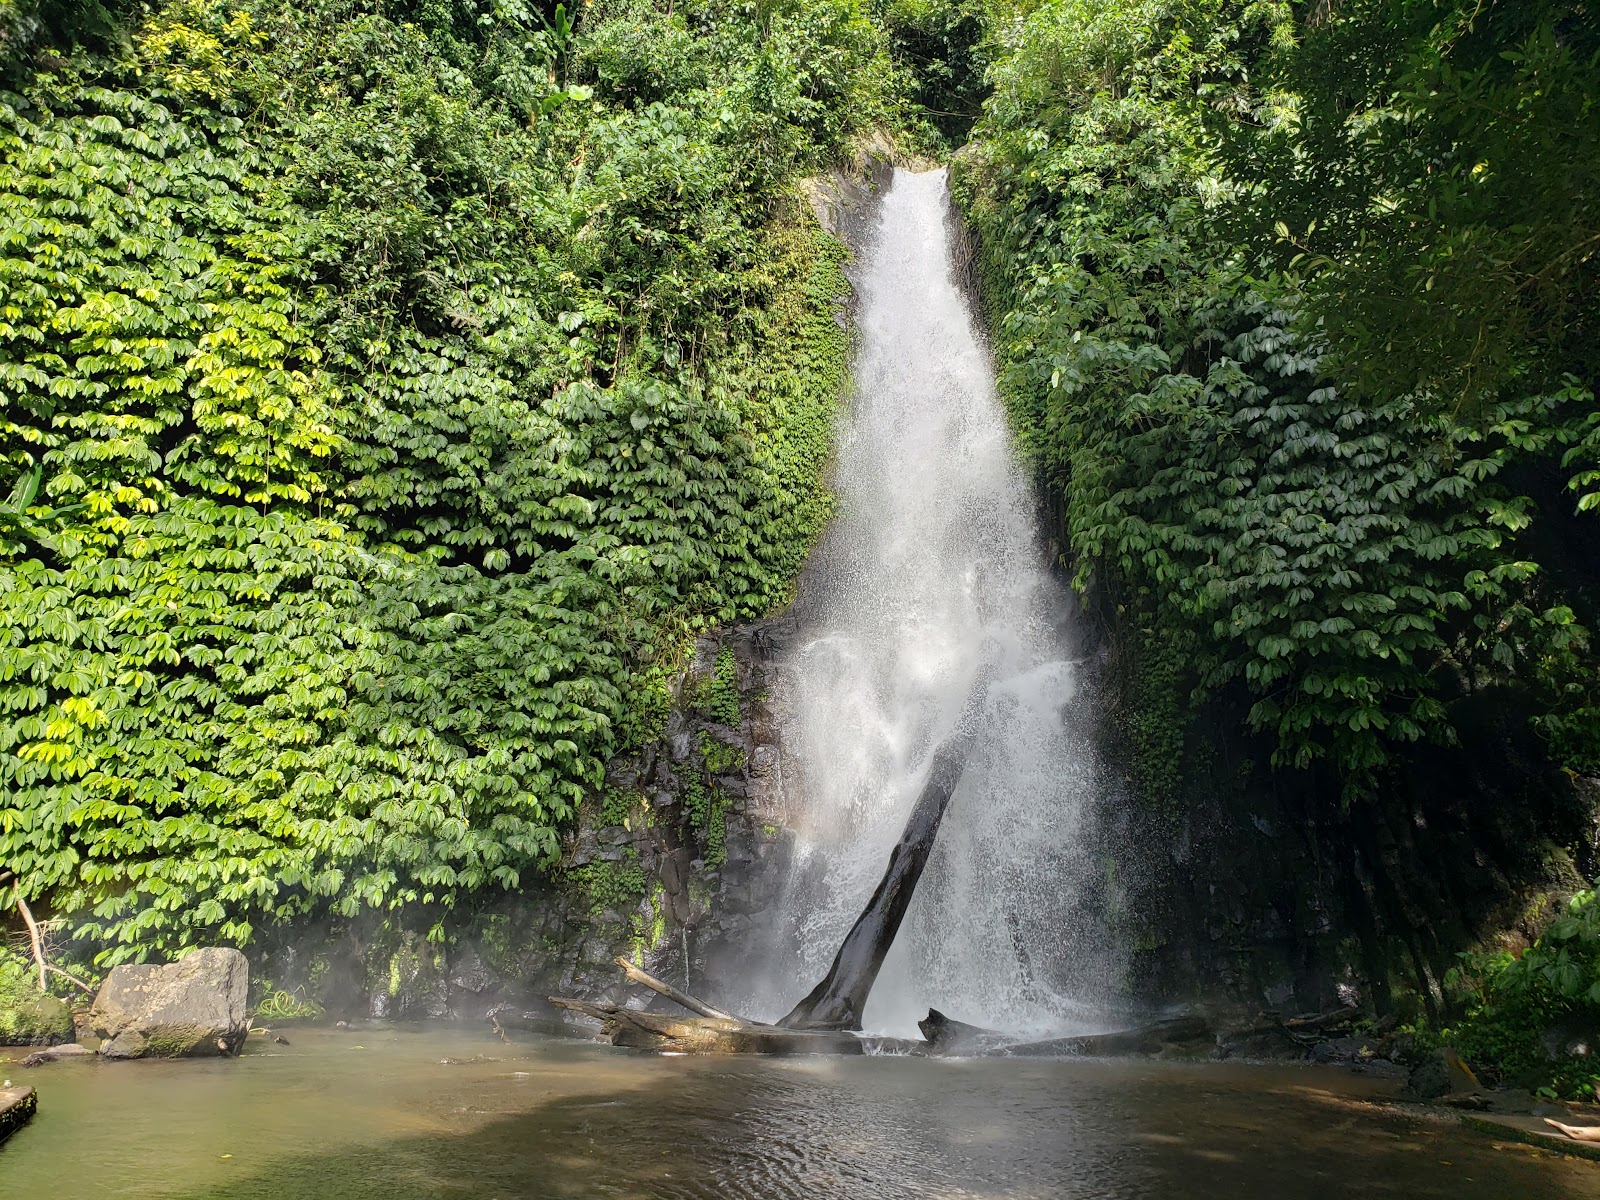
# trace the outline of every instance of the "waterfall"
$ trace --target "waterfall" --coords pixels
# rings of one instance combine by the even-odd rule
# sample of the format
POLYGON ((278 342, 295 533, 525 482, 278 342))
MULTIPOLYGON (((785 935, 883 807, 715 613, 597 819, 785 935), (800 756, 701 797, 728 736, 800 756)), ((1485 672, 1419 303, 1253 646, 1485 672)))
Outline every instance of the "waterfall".
POLYGON ((778 666, 786 795, 795 844, 780 901, 760 939, 768 962, 748 977, 762 992, 746 999, 753 1015, 776 1018, 819 979, 883 869, 941 737, 952 727, 984 659, 995 665, 985 737, 949 807, 931 862, 865 1013, 868 1031, 908 1034, 930 1005, 962 1020, 1024 1032, 1078 1029, 1091 1022, 1105 955, 1081 908, 1106 875, 1086 841, 1098 773, 1081 707, 1071 619, 1076 602, 1049 569, 1034 497, 1017 462, 988 359, 968 303, 953 277, 946 177, 942 172, 895 172, 856 265, 860 342, 851 410, 842 427, 833 481, 840 508, 806 574, 796 612, 799 633, 778 666))

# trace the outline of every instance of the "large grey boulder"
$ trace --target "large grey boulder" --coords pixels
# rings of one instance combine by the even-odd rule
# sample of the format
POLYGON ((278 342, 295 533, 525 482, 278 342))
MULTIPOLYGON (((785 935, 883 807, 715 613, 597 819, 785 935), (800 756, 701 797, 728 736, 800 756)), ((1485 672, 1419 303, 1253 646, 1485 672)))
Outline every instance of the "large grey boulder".
POLYGON ((248 1033, 248 962, 238 950, 221 948, 194 949, 173 964, 134 964, 115 967, 108 975, 90 1013, 91 1026, 104 1039, 99 1052, 109 1058, 171 1057, 238 1053, 248 1033))

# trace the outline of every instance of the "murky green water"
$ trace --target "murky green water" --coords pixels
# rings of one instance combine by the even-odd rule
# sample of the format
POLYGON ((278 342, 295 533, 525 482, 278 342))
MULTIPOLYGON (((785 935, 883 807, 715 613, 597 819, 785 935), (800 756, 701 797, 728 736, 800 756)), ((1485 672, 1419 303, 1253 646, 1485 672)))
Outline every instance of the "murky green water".
POLYGON ((568 1041, 527 1037, 508 1045, 475 1030, 290 1030, 291 1047, 255 1044, 239 1060, 148 1063, 63 1062, 30 1071, 0 1064, 0 1074, 40 1089, 40 1116, 0 1151, 0 1195, 9 1198, 417 1198, 701 1197, 706 1198, 1018 1198, 1060 1200, 1272 1200, 1439 1197, 1454 1200, 1600 1200, 1600 1166, 1484 1139, 1442 1119, 1376 1104, 1392 1086, 1328 1070, 1004 1060, 660 1058, 568 1041))

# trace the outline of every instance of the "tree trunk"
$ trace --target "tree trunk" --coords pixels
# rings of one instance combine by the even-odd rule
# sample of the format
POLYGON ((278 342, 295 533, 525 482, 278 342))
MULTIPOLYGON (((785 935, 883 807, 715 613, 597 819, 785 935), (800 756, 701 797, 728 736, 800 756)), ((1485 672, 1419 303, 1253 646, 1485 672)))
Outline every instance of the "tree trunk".
POLYGON ((898 932, 932 848, 944 814, 977 739, 989 677, 986 670, 974 685, 957 725, 934 754, 931 770, 880 882, 867 905, 847 935, 824 979, 779 1024, 782 1028, 802 1030, 860 1030, 866 999, 898 932))

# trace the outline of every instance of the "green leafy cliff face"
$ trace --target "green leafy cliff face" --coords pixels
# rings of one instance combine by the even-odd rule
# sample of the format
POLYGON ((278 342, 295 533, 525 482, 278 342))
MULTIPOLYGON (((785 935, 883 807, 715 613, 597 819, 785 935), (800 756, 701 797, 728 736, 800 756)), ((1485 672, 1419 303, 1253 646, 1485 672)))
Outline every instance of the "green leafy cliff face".
POLYGON ((957 197, 976 233, 1002 389, 1024 449, 1058 515, 1078 584, 1107 634, 1112 729, 1164 882, 1134 882, 1138 963, 1185 986, 1328 1002, 1334 977, 1374 1004, 1438 1022, 1467 993, 1466 1017, 1451 1036, 1488 1072, 1578 1091, 1595 1078, 1575 1057, 1554 1067, 1540 1038, 1565 1022, 1592 1028, 1597 1015, 1592 892, 1518 959, 1507 936, 1533 893, 1559 897, 1600 867, 1582 776, 1600 772, 1596 454, 1600 279, 1600 22, 1591 1, 1359 0, 1330 4, 1203 0, 1049 0, 984 6, 990 96, 954 171, 957 197), (1457 953, 1476 943, 1497 947, 1456 967, 1457 953))
POLYGON ((557 852, 556 833, 626 731, 648 723, 650 663, 697 624, 747 617, 779 604, 829 508, 820 481, 847 348, 833 317, 844 250, 813 224, 793 185, 891 112, 894 74, 879 36, 851 0, 766 6, 597 4, 575 19, 564 7, 316 4, 187 0, 157 7, 98 54, 35 43, 17 49, 0 115, 0 496, 13 495, 0 524, 0 861, 116 961, 203 940, 246 941, 260 921, 453 901, 479 887, 510 887, 557 852))
MULTIPOLYGON (((958 172, 958 193, 981 238, 1004 391, 1023 442, 1060 507, 1082 586, 1094 588, 1130 642, 1156 637, 1182 646, 1194 669, 1163 687, 1240 691, 1278 766, 1331 763, 1349 798, 1377 790, 1385 766, 1406 743, 1452 738, 1449 698, 1490 686, 1512 687, 1561 762, 1583 771, 1600 767, 1590 633, 1600 592, 1577 544, 1594 546, 1592 508, 1596 365, 1592 351, 1600 209, 1580 181, 1600 167, 1591 129, 1600 64, 1583 3, 1498 6, 1369 2, 1323 8, 1216 0, 1053 1, 991 16, 993 93, 958 172)), ((1138 773, 1156 779, 1172 770, 1152 762, 1138 773)))

